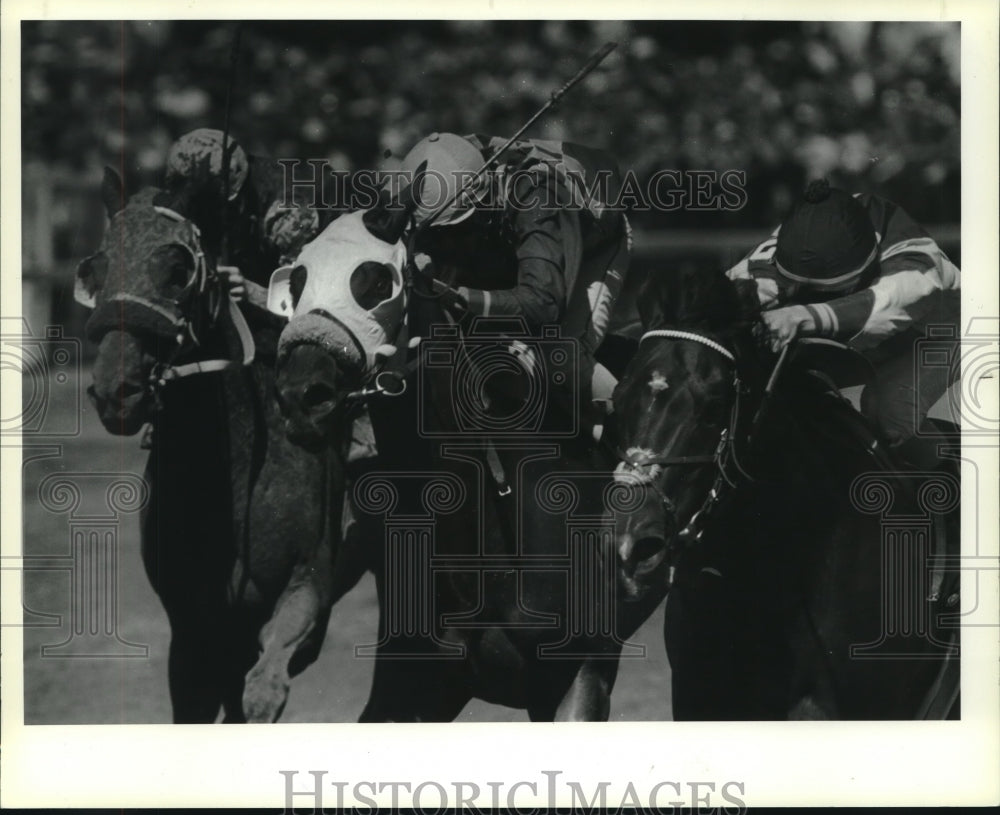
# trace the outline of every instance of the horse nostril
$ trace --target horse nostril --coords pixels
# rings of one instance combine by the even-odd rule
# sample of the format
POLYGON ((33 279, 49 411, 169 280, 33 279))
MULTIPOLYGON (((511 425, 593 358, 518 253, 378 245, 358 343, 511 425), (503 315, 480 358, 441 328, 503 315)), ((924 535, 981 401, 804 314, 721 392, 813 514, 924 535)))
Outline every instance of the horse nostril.
POLYGON ((650 536, 642 538, 635 542, 632 552, 632 559, 637 562, 642 562, 654 557, 661 553, 665 544, 664 539, 657 537, 650 536))
POLYGON ((314 411, 318 408, 324 407, 328 410, 333 408, 336 398, 336 391, 331 387, 323 383, 313 383, 308 386, 303 393, 302 402, 305 409, 309 411, 314 411))

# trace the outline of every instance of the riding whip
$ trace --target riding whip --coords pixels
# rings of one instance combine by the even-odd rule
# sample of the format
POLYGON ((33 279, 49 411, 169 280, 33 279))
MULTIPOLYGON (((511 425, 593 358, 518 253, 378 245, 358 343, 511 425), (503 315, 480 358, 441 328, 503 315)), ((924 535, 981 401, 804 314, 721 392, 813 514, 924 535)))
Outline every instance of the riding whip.
POLYGON ((434 212, 415 229, 411 238, 411 243, 424 229, 428 227, 470 189, 500 156, 528 130, 536 121, 561 100, 564 95, 597 67, 617 46, 617 42, 607 42, 591 56, 587 62, 576 74, 557 90, 552 93, 549 100, 516 131, 480 168, 475 174, 468 178, 455 194, 434 212))
POLYGON ((230 57, 230 66, 224 116, 222 144, 223 202, 220 255, 224 263, 228 261, 228 216, 230 181, 230 162, 235 144, 231 149, 228 143, 231 119, 232 98, 234 94, 234 89, 243 25, 242 21, 236 23, 230 57))

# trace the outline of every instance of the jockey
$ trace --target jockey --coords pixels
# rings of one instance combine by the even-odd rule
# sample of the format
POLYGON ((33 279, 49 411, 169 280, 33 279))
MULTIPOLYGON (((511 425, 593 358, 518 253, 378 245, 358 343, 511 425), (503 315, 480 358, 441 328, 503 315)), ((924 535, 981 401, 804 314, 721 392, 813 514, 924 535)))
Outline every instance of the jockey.
MULTIPOLYGON (((573 340, 577 345, 579 404, 585 408, 590 401, 609 403, 616 380, 593 356, 606 334, 612 308, 624 282, 631 248, 630 231, 624 214, 607 206, 621 184, 615 162, 605 153, 568 143, 526 140, 513 143, 495 166, 419 234, 416 250, 431 258, 439 302, 460 325, 467 326, 473 317, 520 317, 531 336, 538 336, 544 328, 558 326, 562 341, 573 340)), ((416 144, 402 161, 403 182, 408 184, 421 166, 426 167, 414 217, 418 227, 451 198, 506 141, 500 138, 433 133, 416 144)), ((530 370, 532 361, 521 359, 530 370)))
POLYGON ((217 270, 228 277, 231 296, 238 301, 247 300, 252 305, 264 308, 270 271, 295 257, 304 245, 318 235, 322 225, 319 211, 295 200, 285 187, 285 177, 280 165, 268 159, 249 155, 229 137, 230 167, 227 201, 224 189, 222 154, 223 135, 219 130, 203 128, 189 132, 178 139, 168 151, 165 183, 168 191, 188 197, 195 221, 203 225, 204 238, 209 245, 221 245, 223 227, 230 233, 226 238, 231 252, 228 265, 220 265, 217 270), (221 213, 228 206, 228 222, 223 225, 221 213))
POLYGON ((732 280, 754 280, 771 349, 777 352, 797 336, 816 336, 840 340, 863 354, 875 367, 876 377, 862 392, 861 410, 905 463, 933 468, 938 463, 919 436, 934 433, 926 413, 957 378, 958 331, 960 316, 960 272, 929 235, 898 206, 874 194, 853 195, 831 187, 825 180, 811 183, 801 201, 774 233, 726 273, 732 280), (950 365, 920 368, 916 342, 926 335, 927 326, 943 324, 954 328, 950 365))

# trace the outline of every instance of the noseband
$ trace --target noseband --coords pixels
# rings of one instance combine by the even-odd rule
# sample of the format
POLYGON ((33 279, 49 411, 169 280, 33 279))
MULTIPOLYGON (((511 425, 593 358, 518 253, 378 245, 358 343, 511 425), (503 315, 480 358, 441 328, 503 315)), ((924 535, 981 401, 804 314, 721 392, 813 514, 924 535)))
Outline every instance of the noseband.
MULTIPOLYGON (((618 472, 630 472, 649 465, 656 465, 660 467, 714 465, 717 470, 716 478, 703 503, 691 516, 683 526, 677 536, 680 541, 689 544, 697 542, 702 537, 704 522, 719 501, 724 483, 734 488, 737 481, 728 474, 729 463, 734 465, 741 476, 748 480, 752 480, 740 465, 736 456, 734 446, 741 413, 741 403, 747 392, 740 378, 735 356, 726 347, 712 339, 696 332, 668 329, 646 331, 640 339, 639 344, 651 338, 659 338, 694 342, 712 349, 727 359, 732 365, 735 397, 728 426, 721 431, 717 446, 712 454, 689 456, 645 456, 641 459, 618 448, 620 462, 618 472)), ((661 503, 677 528, 681 526, 678 507, 669 496, 661 493, 661 503)), ((654 486, 650 478, 646 485, 654 486)))

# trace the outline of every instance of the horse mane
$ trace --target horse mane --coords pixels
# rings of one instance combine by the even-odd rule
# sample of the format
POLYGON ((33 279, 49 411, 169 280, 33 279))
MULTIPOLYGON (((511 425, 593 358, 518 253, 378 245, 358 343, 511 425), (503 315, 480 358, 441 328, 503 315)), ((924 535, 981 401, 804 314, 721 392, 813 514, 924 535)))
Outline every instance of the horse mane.
POLYGON ((706 270, 687 267, 650 273, 638 297, 638 309, 644 328, 648 330, 668 326, 678 328, 695 328, 717 333, 728 334, 759 319, 759 305, 754 291, 731 280, 721 270, 706 270))
POLYGON ((194 219, 196 213, 192 212, 194 204, 193 196, 186 187, 180 186, 173 188, 148 188, 139 194, 150 192, 149 204, 170 209, 188 218, 194 219))
POLYGON ((158 199, 163 192, 160 188, 149 186, 141 189, 134 194, 128 197, 123 208, 131 206, 163 206, 158 199))

